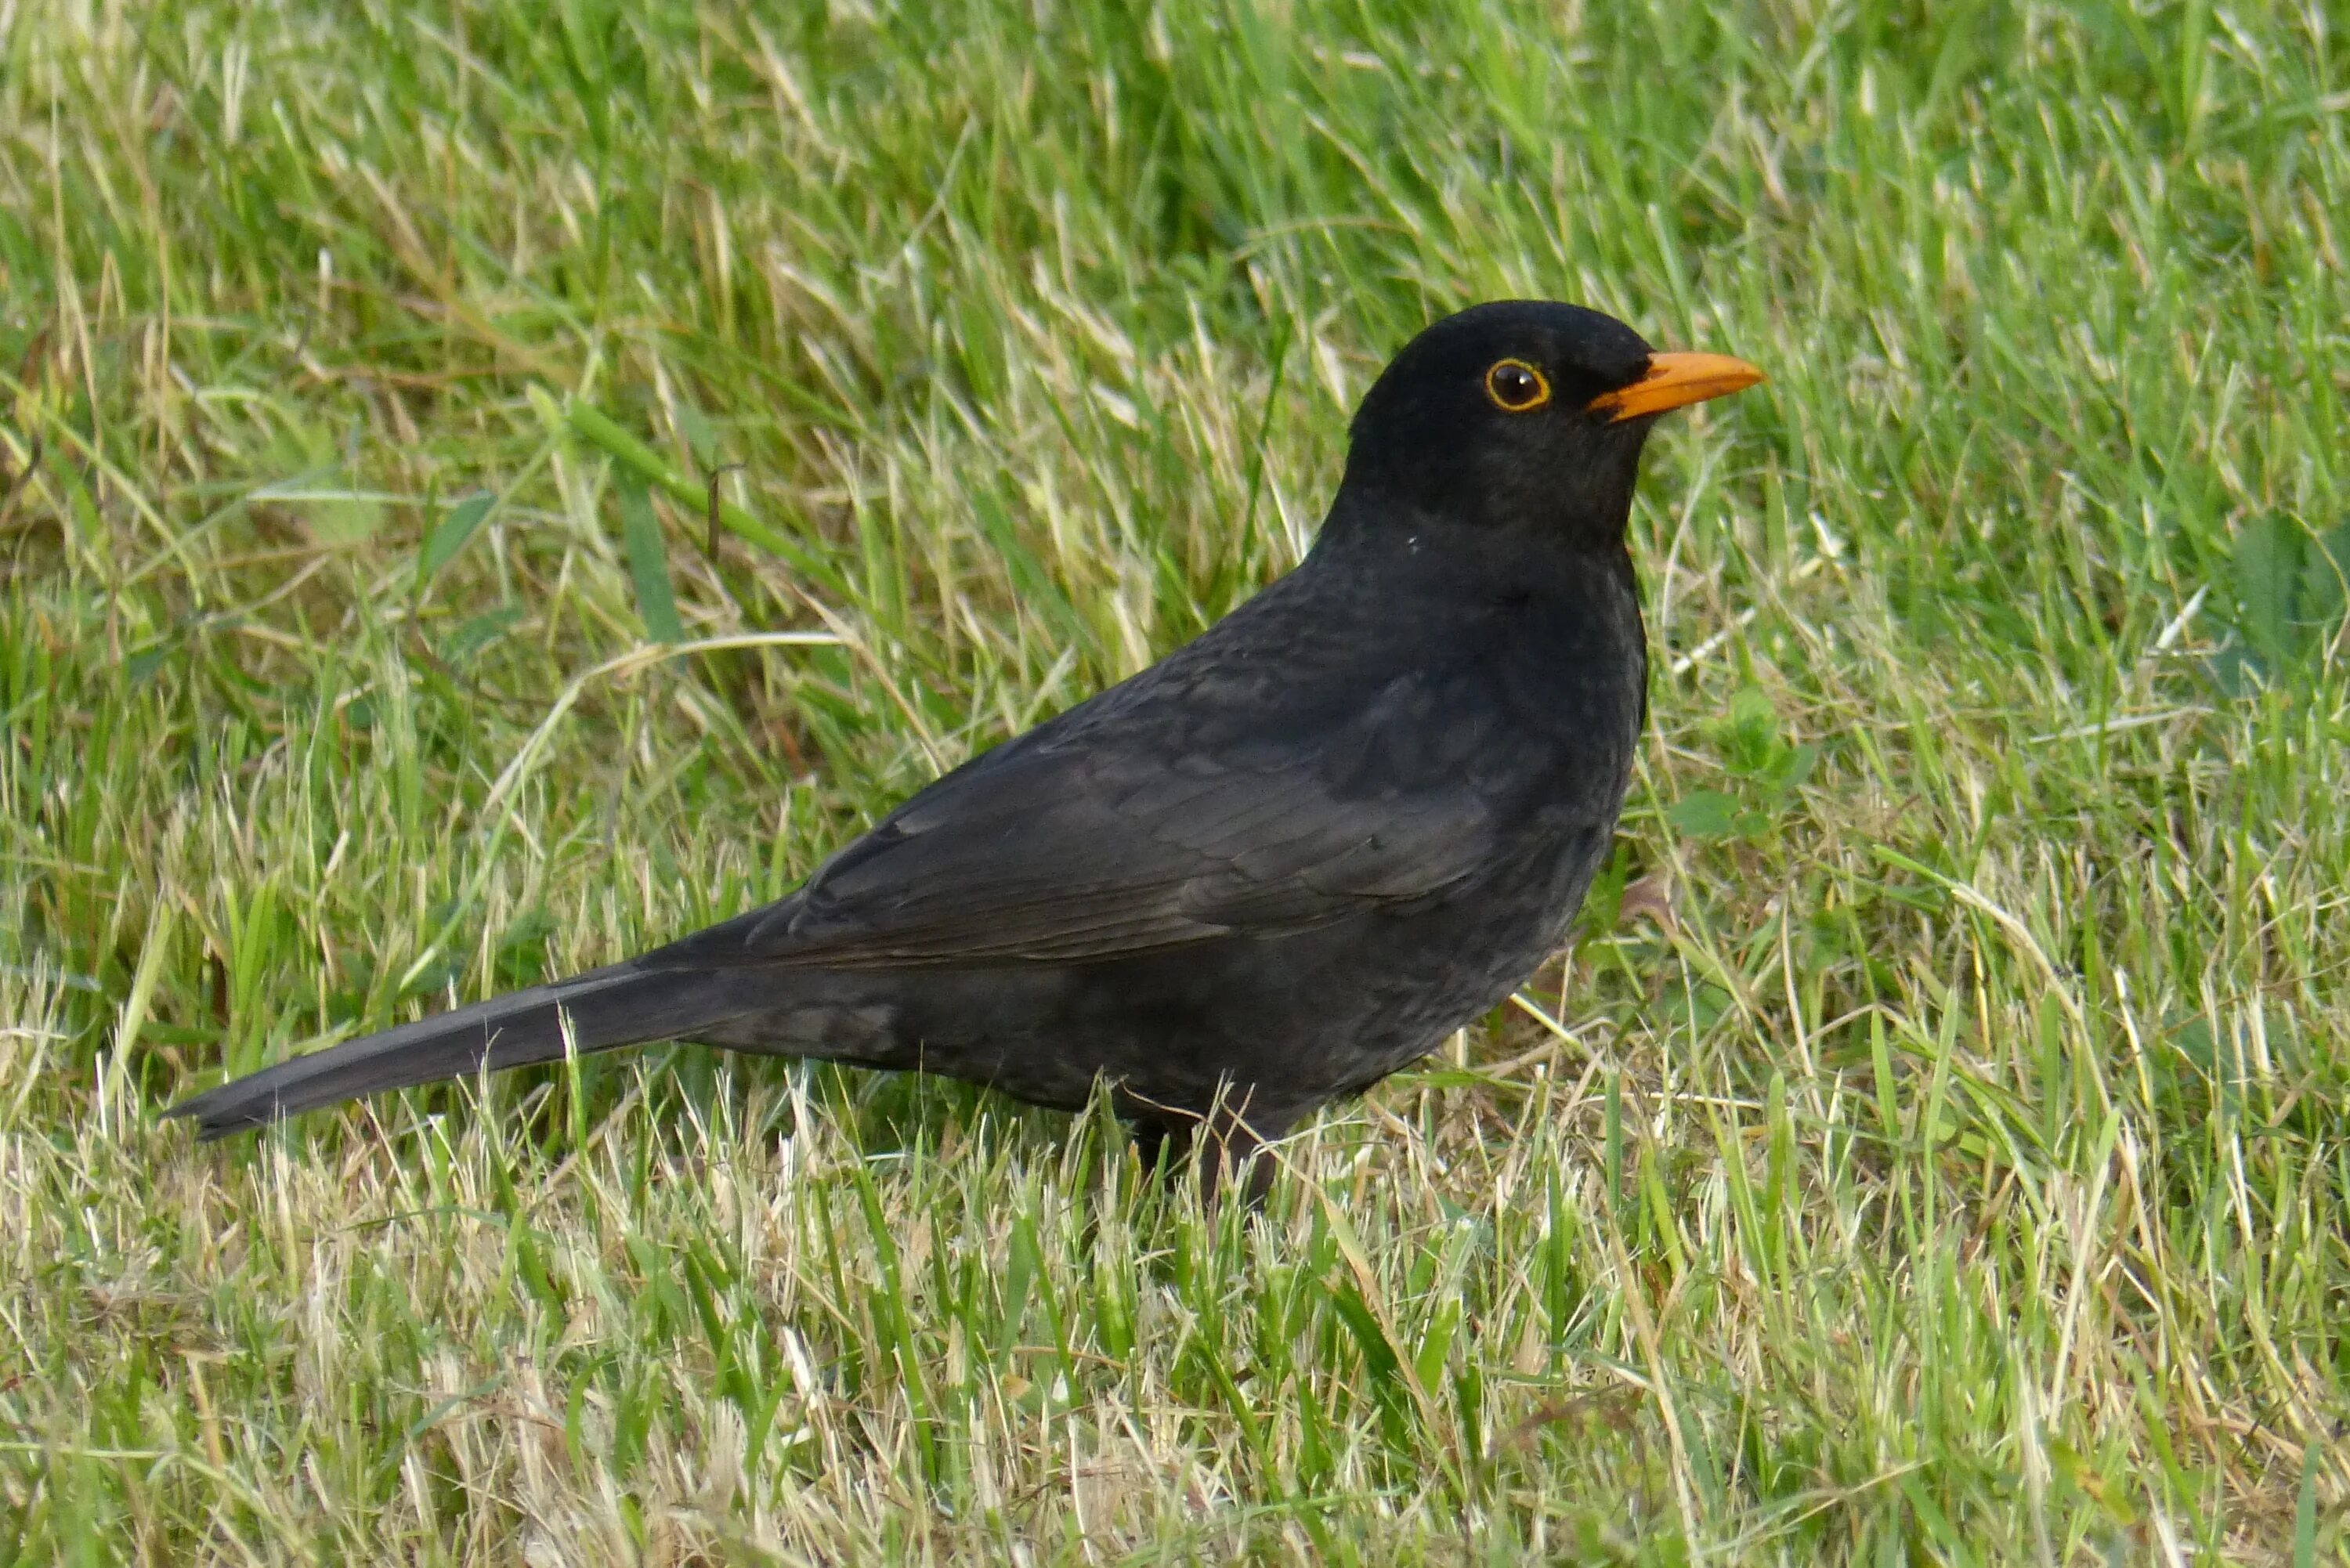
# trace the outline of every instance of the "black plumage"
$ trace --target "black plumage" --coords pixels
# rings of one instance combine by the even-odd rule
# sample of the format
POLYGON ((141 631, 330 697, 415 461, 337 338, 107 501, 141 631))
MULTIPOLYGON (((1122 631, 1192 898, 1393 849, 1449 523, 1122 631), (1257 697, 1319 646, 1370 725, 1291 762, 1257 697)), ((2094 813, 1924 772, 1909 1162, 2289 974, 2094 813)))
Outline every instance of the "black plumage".
POLYGON ((1230 1158, 1409 1063, 1506 995, 1561 940, 1613 835, 1646 706, 1644 634, 1625 532, 1641 445, 1657 412, 1759 380, 1752 368, 1711 355, 1658 355, 1620 322, 1569 305, 1503 301, 1440 320, 1395 358, 1357 410, 1344 480, 1313 550, 1296 569, 1163 661, 952 772, 906 802, 784 899, 624 962, 390 1030, 276 1065, 173 1106, 210 1137, 359 1095, 563 1056, 643 1042, 665 1039, 953 1075, 1050 1106, 1079 1107, 1102 1082, 1149 1146, 1208 1124, 1230 1158))

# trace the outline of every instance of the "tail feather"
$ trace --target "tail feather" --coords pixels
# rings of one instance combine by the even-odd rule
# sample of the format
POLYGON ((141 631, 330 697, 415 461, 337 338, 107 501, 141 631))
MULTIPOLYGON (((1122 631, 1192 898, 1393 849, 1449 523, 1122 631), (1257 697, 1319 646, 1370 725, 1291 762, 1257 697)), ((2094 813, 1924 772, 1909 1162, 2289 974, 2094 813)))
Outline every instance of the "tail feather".
POLYGON ((209 1140, 300 1112, 376 1092, 463 1077, 476 1073, 560 1059, 567 1054, 566 1022, 572 1048, 583 1054, 654 1040, 692 1037, 731 1017, 729 975, 708 970, 642 967, 623 963, 486 1001, 295 1058, 179 1102, 164 1115, 195 1119, 199 1138, 209 1140))

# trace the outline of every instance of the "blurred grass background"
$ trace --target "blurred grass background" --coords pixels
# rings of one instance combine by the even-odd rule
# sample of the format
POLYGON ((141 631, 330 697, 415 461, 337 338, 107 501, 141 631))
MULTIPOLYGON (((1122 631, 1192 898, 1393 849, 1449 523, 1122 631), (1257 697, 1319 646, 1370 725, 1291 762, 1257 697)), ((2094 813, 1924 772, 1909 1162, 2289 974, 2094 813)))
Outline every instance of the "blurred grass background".
POLYGON ((1054 1562, 2344 1562, 2350 1480, 2350 1035, 2344 482, 2350 79, 2339 7, 2160 0, 1578 4, 197 4, 14 3, 0 27, 0 1561, 1054 1562), (1659 432, 1633 524, 1656 653, 1653 733, 1620 844, 1573 949, 1442 1058, 1317 1124, 1259 1222, 1144 1192, 1115 1131, 951 1085, 668 1050, 369 1105, 204 1150, 155 1112, 226 1070, 630 950, 782 891, 896 797, 1191 636, 1298 557, 1337 473, 1349 408, 1387 355, 1436 313, 1505 294, 1568 297, 1769 369, 1772 384, 1659 432))

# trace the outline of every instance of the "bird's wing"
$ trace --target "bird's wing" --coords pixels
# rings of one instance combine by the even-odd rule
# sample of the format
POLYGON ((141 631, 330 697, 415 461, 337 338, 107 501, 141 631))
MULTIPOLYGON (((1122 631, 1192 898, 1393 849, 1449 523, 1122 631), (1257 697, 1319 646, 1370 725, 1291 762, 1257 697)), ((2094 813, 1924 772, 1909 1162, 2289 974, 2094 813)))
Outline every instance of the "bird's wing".
POLYGON ((859 968, 1093 960, 1173 947, 1237 932, 1266 934, 1302 929, 1438 893, 1464 880, 1497 854, 1490 773, 1497 714, 1480 682, 1414 671, 1322 711, 1223 711, 1195 689, 1179 701, 1122 703, 1099 722, 1048 725, 940 780, 834 857, 793 898, 706 934, 734 949, 734 961, 859 968))

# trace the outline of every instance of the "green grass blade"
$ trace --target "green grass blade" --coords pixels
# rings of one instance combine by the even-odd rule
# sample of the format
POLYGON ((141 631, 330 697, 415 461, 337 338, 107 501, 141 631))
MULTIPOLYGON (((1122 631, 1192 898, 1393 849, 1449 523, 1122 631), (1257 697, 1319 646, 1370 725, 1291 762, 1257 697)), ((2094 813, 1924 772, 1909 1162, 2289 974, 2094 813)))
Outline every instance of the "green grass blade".
POLYGON ((675 603, 663 536, 643 479, 631 470, 622 469, 613 476, 626 550, 639 607, 649 639, 662 643, 681 643, 686 639, 675 603))
POLYGON ((496 497, 487 492, 467 496, 448 509, 431 533, 418 559, 417 580, 421 587, 455 557, 493 509, 496 497))

